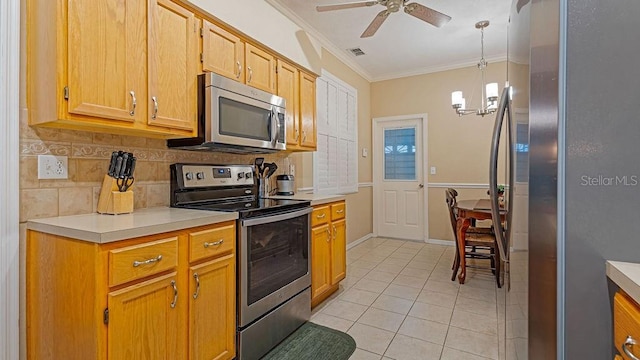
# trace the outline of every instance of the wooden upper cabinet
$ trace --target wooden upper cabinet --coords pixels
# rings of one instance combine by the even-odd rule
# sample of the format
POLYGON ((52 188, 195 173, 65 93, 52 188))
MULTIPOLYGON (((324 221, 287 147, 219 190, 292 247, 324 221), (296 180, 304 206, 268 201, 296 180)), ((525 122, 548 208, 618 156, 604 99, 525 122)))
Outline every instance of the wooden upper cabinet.
POLYGON ((154 0, 150 2, 152 12, 149 41, 148 85, 148 124, 176 129, 192 130, 196 127, 197 113, 197 76, 198 30, 194 14, 169 0, 154 0))
POLYGON ((202 20, 202 71, 212 72, 244 83, 244 44, 239 37, 206 20, 202 20))
POLYGON ((315 150, 317 145, 316 134, 316 88, 315 83, 316 77, 301 70, 300 75, 300 125, 301 131, 300 146, 311 150, 315 150))
MULTIPOLYGON (((146 7, 143 1, 123 1, 115 0, 97 1, 68 1, 68 21, 67 26, 68 42, 66 71, 68 78, 68 90, 64 96, 68 96, 68 113, 131 122, 144 119, 144 111, 137 111, 135 99, 144 99, 146 95, 145 75, 146 71, 146 31, 139 31, 147 27, 146 7)), ((30 11, 35 12, 35 8, 37 1, 31 1, 30 11)), ((32 56, 28 61, 34 64, 40 60, 32 56)), ((37 86, 38 79, 31 79, 36 82, 31 86, 37 86)))
POLYGON ((286 99, 286 142, 288 147, 297 147, 300 132, 299 123, 299 72, 297 68, 278 58, 277 63, 277 95, 286 99))
POLYGON ((55 0, 27 0, 27 101, 30 125, 42 125, 90 131, 165 138, 194 136, 196 128, 197 112, 198 32, 194 14, 170 0, 55 0))
POLYGON ((276 59, 270 54, 250 44, 245 44, 246 84, 273 94, 276 93, 276 59))

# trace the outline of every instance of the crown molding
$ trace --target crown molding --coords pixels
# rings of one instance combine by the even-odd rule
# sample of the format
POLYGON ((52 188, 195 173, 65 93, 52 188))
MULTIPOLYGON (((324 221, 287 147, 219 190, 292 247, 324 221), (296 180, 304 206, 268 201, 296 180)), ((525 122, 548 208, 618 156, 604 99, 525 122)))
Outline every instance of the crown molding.
MULTIPOLYGON (((405 72, 401 72, 391 73, 373 78, 373 82, 391 80, 400 78, 426 74, 439 72, 475 66, 478 64, 478 59, 470 60, 439 66, 432 66, 405 72)), ((491 57, 486 59, 488 63, 502 62, 507 60, 507 53, 491 57)))
POLYGON ((347 54, 345 49, 341 49, 335 45, 328 39, 308 23, 296 14, 291 11, 277 0, 264 0, 300 27, 319 41, 324 48, 335 56, 350 68, 369 82, 373 82, 373 76, 358 64, 347 54))

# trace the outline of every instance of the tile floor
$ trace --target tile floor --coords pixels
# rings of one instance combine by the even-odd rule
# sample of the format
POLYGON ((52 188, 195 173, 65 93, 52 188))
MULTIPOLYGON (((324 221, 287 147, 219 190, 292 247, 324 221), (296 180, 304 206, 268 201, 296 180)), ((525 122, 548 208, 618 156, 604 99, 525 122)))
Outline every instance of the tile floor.
POLYGON ((453 360, 498 359, 497 295, 494 279, 489 271, 467 269, 467 280, 464 286, 450 280, 455 247, 392 239, 372 238, 347 251, 347 276, 336 293, 313 310, 311 321, 326 326, 346 332, 356 340, 357 348, 351 359, 356 360, 365 359, 428 360, 432 359, 453 360))

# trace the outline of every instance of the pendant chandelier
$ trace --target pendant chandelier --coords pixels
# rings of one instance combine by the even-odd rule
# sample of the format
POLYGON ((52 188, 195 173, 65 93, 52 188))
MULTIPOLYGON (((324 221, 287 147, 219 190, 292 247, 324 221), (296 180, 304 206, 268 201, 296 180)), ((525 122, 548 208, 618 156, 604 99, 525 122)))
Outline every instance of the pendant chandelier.
POLYGON ((482 82, 481 86, 482 98, 481 107, 477 109, 467 109, 465 100, 462 91, 455 91, 451 93, 452 106, 459 116, 473 114, 483 116, 494 113, 496 111, 498 102, 498 83, 490 83, 485 85, 485 70, 487 66, 487 62, 484 58, 484 29, 491 23, 487 20, 483 20, 475 24, 475 28, 480 29, 481 33, 481 59, 477 65, 481 72, 481 78, 482 82))

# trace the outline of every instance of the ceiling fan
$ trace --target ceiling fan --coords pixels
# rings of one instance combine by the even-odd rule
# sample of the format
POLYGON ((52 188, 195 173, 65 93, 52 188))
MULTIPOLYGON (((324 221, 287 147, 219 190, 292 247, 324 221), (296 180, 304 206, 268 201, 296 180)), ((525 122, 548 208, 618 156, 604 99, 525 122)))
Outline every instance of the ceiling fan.
POLYGON ((408 0, 377 0, 373 1, 366 1, 328 5, 320 5, 315 8, 319 12, 361 7, 368 7, 376 5, 381 5, 386 7, 384 11, 379 12, 364 32, 362 33, 361 38, 370 37, 375 34, 378 29, 391 13, 398 12, 402 7, 404 12, 437 27, 440 27, 450 21, 451 17, 415 2, 407 4, 408 0))

